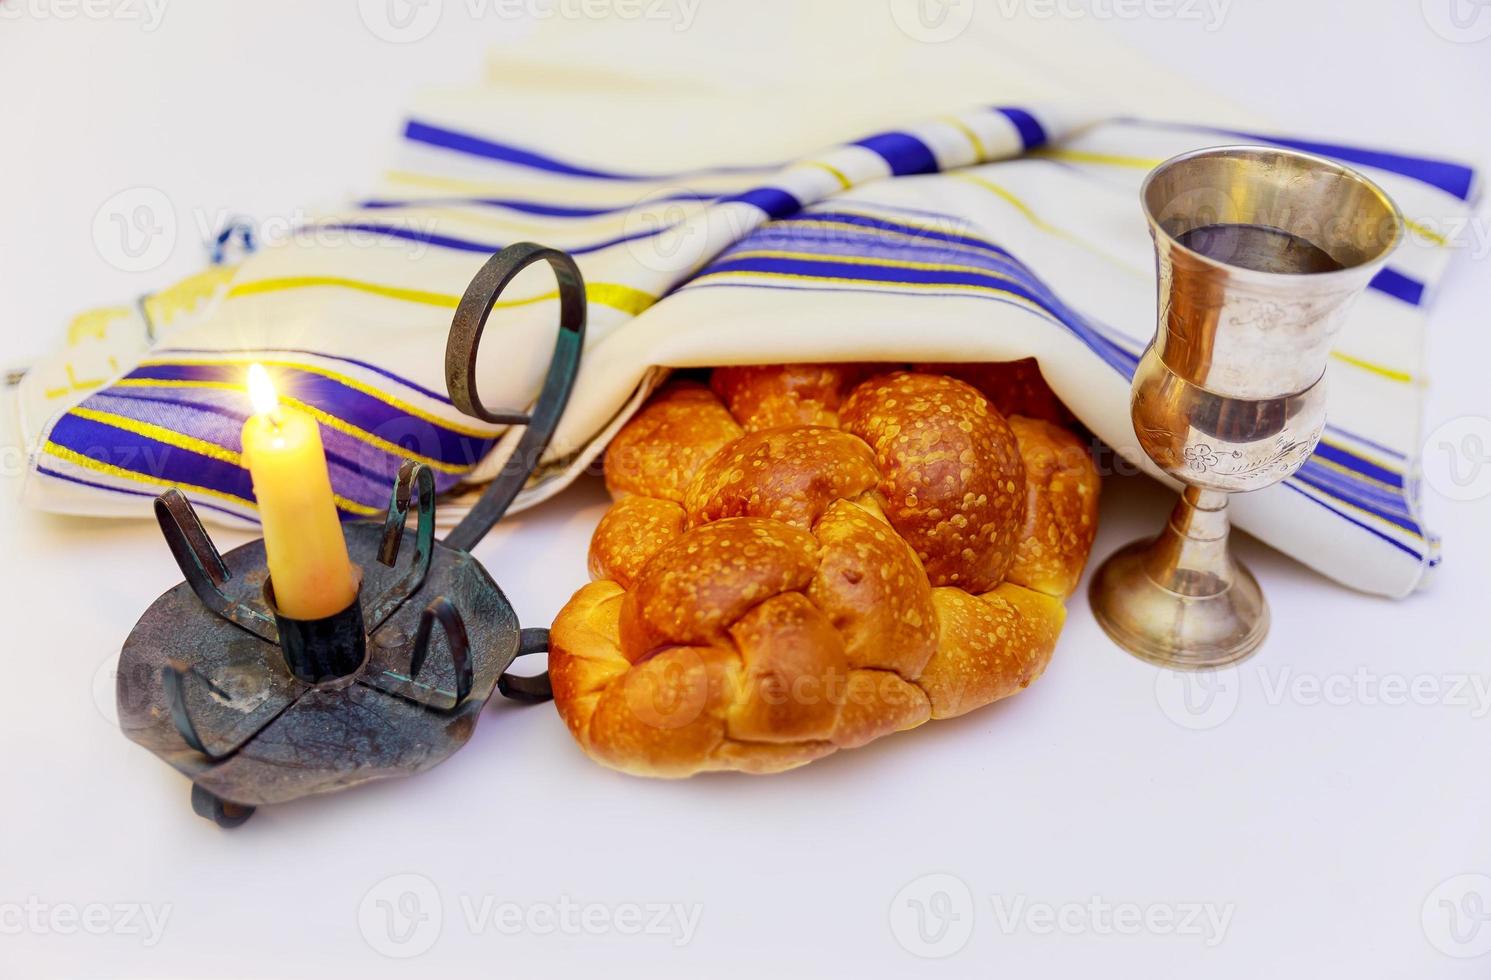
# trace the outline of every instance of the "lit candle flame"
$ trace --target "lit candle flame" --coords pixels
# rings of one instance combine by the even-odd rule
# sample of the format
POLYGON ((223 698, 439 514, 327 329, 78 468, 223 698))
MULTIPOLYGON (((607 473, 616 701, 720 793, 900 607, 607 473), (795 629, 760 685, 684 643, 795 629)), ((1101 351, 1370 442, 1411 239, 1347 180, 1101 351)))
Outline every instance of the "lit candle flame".
POLYGON ((275 386, 269 374, 262 364, 254 363, 249 368, 247 381, 250 398, 256 414, 273 417, 279 408, 279 397, 275 386))

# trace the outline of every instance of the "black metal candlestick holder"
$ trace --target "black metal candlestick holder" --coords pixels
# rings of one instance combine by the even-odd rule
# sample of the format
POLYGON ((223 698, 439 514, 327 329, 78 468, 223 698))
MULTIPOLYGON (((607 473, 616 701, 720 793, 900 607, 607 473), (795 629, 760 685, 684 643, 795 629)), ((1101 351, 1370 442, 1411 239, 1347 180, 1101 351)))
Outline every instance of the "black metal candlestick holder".
POLYGON ((185 579, 147 610, 125 643, 118 668, 117 697, 122 731, 191 779, 194 811, 224 827, 240 826, 258 807, 422 771, 442 762, 468 741, 482 710, 494 693, 529 703, 551 698, 546 674, 526 678, 507 672, 515 658, 548 650, 547 629, 522 629, 506 596, 470 552, 507 510, 546 449, 573 388, 584 338, 587 303, 581 274, 568 254, 527 243, 507 247, 486 263, 467 289, 454 317, 446 355, 447 381, 454 404, 470 417, 527 428, 503 471, 444 542, 435 538, 435 482, 429 469, 408 461, 400 468, 385 521, 344 524, 349 556, 362 574, 357 600, 342 613, 315 622, 285 618, 276 608, 262 540, 220 555, 185 495, 171 489, 156 500, 156 516, 185 579), (538 261, 549 263, 559 284, 560 328, 549 370, 532 413, 485 409, 476 390, 476 360, 485 323, 502 291, 521 270, 538 261), (414 547, 404 544, 411 507, 418 513, 414 547))

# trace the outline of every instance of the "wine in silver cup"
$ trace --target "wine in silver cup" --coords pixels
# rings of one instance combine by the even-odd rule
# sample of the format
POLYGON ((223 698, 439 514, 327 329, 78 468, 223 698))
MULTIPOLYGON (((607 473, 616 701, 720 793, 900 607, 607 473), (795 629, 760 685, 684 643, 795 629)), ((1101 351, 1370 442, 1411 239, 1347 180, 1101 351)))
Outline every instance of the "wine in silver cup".
POLYGON ((1258 649, 1269 628, 1269 610, 1255 578, 1229 552, 1228 494, 1264 489, 1292 475, 1314 451, 1325 422, 1327 361, 1352 304, 1403 238, 1401 217, 1388 195, 1361 174, 1322 157, 1275 148, 1239 146, 1200 150, 1165 161, 1147 177, 1140 194, 1157 253, 1159 310, 1156 337, 1140 361, 1133 381, 1131 415, 1139 445, 1161 470, 1184 485, 1183 494, 1159 537, 1126 546, 1093 575, 1090 596, 1096 619, 1118 644, 1142 659, 1171 668, 1215 667, 1238 661, 1258 649))

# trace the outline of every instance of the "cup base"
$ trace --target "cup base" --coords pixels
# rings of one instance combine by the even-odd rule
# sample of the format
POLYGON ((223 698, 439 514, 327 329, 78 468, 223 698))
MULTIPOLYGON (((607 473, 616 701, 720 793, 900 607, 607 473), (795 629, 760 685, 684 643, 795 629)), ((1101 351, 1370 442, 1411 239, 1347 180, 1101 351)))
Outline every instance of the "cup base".
POLYGON ((1254 575, 1228 556, 1231 573, 1217 583, 1217 591, 1190 595, 1171 589, 1155 580, 1152 571, 1163 564, 1163 538, 1155 540, 1134 542, 1115 553, 1095 572, 1090 588, 1090 603, 1098 623, 1117 644, 1136 657, 1159 666, 1188 670, 1220 667, 1240 661, 1255 652, 1265 639, 1269 625, 1269 609, 1254 575))

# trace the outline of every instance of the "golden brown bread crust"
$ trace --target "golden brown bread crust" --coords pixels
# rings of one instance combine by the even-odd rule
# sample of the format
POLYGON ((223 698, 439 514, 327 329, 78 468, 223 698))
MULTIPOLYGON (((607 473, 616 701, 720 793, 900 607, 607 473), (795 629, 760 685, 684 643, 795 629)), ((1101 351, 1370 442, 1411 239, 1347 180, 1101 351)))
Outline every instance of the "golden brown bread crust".
POLYGON ((711 388, 734 418, 749 431, 786 426, 807 425, 838 427, 838 410, 850 390, 877 370, 873 365, 842 364, 800 365, 727 366, 712 371, 711 388))
POLYGON ((727 718, 726 734, 734 740, 754 742, 795 742, 828 740, 833 733, 847 680, 848 669, 841 638, 823 614, 799 592, 786 592, 765 601, 740 618, 729 630, 743 667, 742 686, 727 718))
POLYGON ((666 386, 619 434, 608 453, 605 475, 617 500, 597 529, 589 554, 594 582, 576 593, 551 630, 550 674, 559 711, 582 748, 605 765, 641 775, 680 777, 707 771, 778 772, 937 718, 952 717, 1022 690, 1045 669, 1065 618, 1062 599, 1075 588, 1095 532, 1098 477, 1080 440, 1054 423, 1004 415, 973 387, 944 376, 847 366, 720 369, 709 388, 685 382, 666 386))
POLYGON ((964 381, 983 393, 1004 417, 1020 416, 1046 420, 1064 427, 1076 426, 1076 419, 1046 383, 1035 358, 1027 358, 1019 361, 987 363, 959 363, 918 365, 916 370, 934 374, 942 374, 964 381))
POLYGON ((1006 582, 984 596, 975 596, 954 587, 937 589, 932 594, 940 631, 938 652, 918 681, 931 702, 932 717, 939 719, 954 717, 1022 690, 1045 669, 1065 618, 1065 608, 1059 599, 1006 582))
POLYGON ((1075 592, 1097 531, 1100 480, 1085 445, 1073 432, 1043 420, 1017 417, 1008 420, 1018 439, 1026 471, 1026 496, 1025 521, 1016 557, 1006 576, 1006 580, 1042 592, 1064 598, 1075 592))
POLYGON ((839 499, 856 497, 875 486, 880 477, 873 454, 864 442, 840 430, 813 426, 798 426, 751 432, 722 448, 699 469, 684 496, 689 527, 730 517, 743 516, 764 517, 810 530, 827 507, 839 499))
POLYGON ((910 680, 918 676, 936 649, 936 632, 930 584, 913 550, 884 522, 850 501, 837 501, 823 516, 813 531, 822 549, 817 571, 805 594, 843 636, 849 666, 893 671, 910 680))
POLYGON ((657 392, 636 416, 620 431, 607 448, 604 468, 606 483, 613 496, 633 493, 680 502, 694 474, 717 450, 741 436, 743 430, 705 386, 688 382, 670 382, 657 392))
POLYGON ((882 736, 915 728, 930 719, 930 702, 924 689, 893 673, 877 670, 852 670, 850 674, 843 703, 839 712, 832 742, 839 748, 855 748, 882 736))
POLYGON ((810 582, 817 565, 818 544, 808 532, 766 519, 734 518, 695 528, 657 553, 641 570, 622 605, 620 625, 621 647, 628 660, 636 664, 663 645, 723 643, 730 627, 751 608, 780 593, 802 589, 810 582))
POLYGON ((683 534, 686 524, 686 513, 681 505, 670 500, 644 496, 630 495, 617 500, 603 517, 592 537, 589 554, 589 569, 593 579, 613 579, 624 587, 630 587, 636 574, 651 557, 683 534))
POLYGON ((842 409, 842 425, 873 447, 881 475, 879 490, 883 509, 892 526, 914 547, 933 586, 952 585, 981 593, 998 583, 1013 560, 1026 507, 1024 469, 1014 435, 1003 417, 973 387, 944 376, 901 372, 873 379, 856 388, 842 409))

